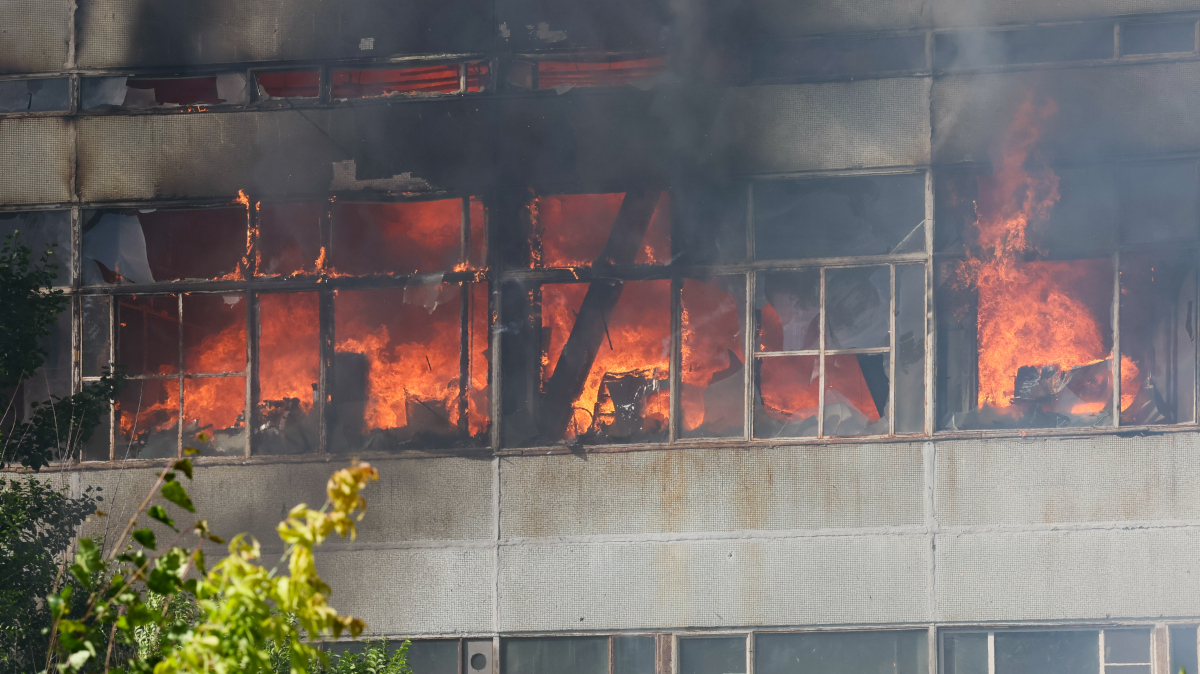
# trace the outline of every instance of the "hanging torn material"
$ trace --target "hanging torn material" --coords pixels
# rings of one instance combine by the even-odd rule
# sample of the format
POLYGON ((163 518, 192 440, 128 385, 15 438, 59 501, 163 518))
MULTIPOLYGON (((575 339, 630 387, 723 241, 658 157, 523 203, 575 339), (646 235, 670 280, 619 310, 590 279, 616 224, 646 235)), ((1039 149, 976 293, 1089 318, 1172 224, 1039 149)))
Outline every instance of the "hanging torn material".
POLYGON ((95 264, 85 264, 83 270, 85 284, 106 284, 101 270, 107 270, 132 283, 154 283, 149 266, 145 236, 140 223, 136 216, 107 213, 100 216, 94 227, 84 233, 82 256, 95 264))

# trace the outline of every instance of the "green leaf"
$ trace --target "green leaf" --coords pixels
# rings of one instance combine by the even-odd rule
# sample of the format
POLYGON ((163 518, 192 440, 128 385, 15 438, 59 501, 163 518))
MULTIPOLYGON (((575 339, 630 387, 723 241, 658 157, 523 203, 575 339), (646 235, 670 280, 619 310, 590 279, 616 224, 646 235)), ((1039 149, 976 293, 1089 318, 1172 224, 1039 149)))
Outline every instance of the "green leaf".
POLYGON ((91 579, 92 575, 102 570, 104 566, 99 549, 91 539, 84 538, 79 540, 79 550, 75 556, 75 562, 71 567, 70 571, 84 587, 90 589, 92 585, 91 579))
POLYGON ((132 536, 138 543, 151 550, 156 550, 156 538, 154 533, 148 528, 142 528, 132 532, 132 536))
POLYGON ((186 491, 178 481, 174 480, 170 480, 163 484, 161 490, 163 498, 190 512, 195 512, 195 508, 186 491))
POLYGON ((186 475, 189 480, 193 480, 193 465, 189 459, 183 459, 176 462, 172 466, 174 470, 178 470, 186 475))
POLYGON ((162 506, 156 505, 149 507, 147 515, 156 520, 166 525, 177 532, 179 532, 173 521, 162 506))

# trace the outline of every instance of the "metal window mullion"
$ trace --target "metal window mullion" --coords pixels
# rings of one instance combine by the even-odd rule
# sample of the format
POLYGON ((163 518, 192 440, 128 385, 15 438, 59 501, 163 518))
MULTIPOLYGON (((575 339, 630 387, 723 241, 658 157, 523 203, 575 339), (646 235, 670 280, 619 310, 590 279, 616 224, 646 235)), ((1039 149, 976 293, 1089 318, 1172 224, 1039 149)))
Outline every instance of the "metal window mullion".
POLYGON ((467 71, 468 67, 467 62, 464 61, 458 65, 459 75, 459 94, 463 94, 467 93, 468 85, 467 71))
POLYGON ((990 630, 987 634, 987 674, 996 674, 995 651, 995 632, 990 630))
POLYGON ((459 397, 458 404, 459 410, 458 429, 462 438, 468 438, 470 434, 469 418, 470 362, 472 348, 471 319, 471 284, 463 281, 460 285, 460 347, 459 368, 459 397))
POLYGON ((924 398, 924 433, 927 437, 932 436, 935 428, 936 412, 936 353, 936 320, 934 314, 934 276, 933 258, 935 227, 934 211, 935 187, 932 170, 927 170, 925 190, 925 247, 926 251, 924 287, 925 307, 924 322, 925 336, 924 373, 925 377, 924 398))
POLYGON ((500 448, 501 438, 500 420, 501 410, 500 384, 501 380, 501 332, 497 329, 502 323, 500 291, 503 285, 493 279, 488 282, 489 322, 487 338, 490 342, 489 383, 489 414, 490 418, 489 443, 492 450, 497 452, 500 448))
POLYGON ((670 358, 668 369, 669 403, 668 436, 668 442, 674 442, 678 439, 683 422, 681 411, 681 393, 682 379, 681 375, 682 345, 682 280, 678 277, 671 277, 671 325, 670 358))
POLYGON ((614 646, 615 636, 610 635, 607 642, 608 648, 608 674, 615 674, 615 665, 614 661, 615 657, 615 648, 614 646))
POLYGON ((1115 21, 1113 25, 1113 52, 1112 59, 1120 59, 1122 55, 1121 36, 1121 24, 1119 21, 1115 21))
MULTIPOLYGON (((108 332, 109 340, 108 367, 110 374, 115 368, 115 356, 117 348, 117 313, 118 301, 116 296, 108 296, 108 332)), ((115 460, 116 424, 116 403, 109 405, 109 460, 115 460)))
POLYGON ((1112 374, 1112 424, 1115 428, 1120 426, 1121 403, 1120 328, 1120 252, 1116 250, 1113 254, 1113 266, 1114 274, 1111 329, 1113 337, 1111 370, 1112 374))
POLYGON ((825 386, 826 368, 825 360, 826 338, 826 269, 821 267, 819 282, 819 358, 819 382, 817 418, 817 437, 824 437, 825 386))
POLYGON ((757 329, 755 303, 757 273, 750 272, 745 275, 744 331, 745 331, 743 348, 744 378, 744 407, 743 439, 749 441, 755 437, 754 420, 755 401, 754 392, 754 373, 756 369, 755 346, 757 329))
POLYGON ((330 453, 328 445, 332 430, 333 408, 331 397, 336 373, 333 366, 335 337, 334 328, 334 313, 333 290, 326 288, 318 292, 319 345, 318 418, 318 454, 330 453))
POLYGON ((1098 653, 1099 669, 1098 674, 1105 674, 1106 665, 1105 658, 1105 631, 1100 629, 1098 637, 1098 653))
POLYGON ((256 419, 257 408, 256 403, 259 393, 259 328, 260 316, 258 298, 258 293, 248 291, 246 295, 247 307, 247 355, 245 385, 245 414, 246 436, 244 453, 248 457, 252 454, 254 430, 257 426, 256 419))
MULTIPOLYGON (((177 456, 181 453, 184 421, 184 369, 185 365, 184 354, 184 328, 183 301, 184 293, 176 293, 177 303, 178 354, 178 371, 177 375, 178 389, 177 446, 177 456)), ((143 326, 147 322, 143 320, 143 326)), ((143 346, 147 342, 143 341, 143 346)))
POLYGON ((889 372, 888 435, 895 435, 896 379, 895 375, 896 355, 896 317, 897 309, 896 286, 896 264, 889 264, 890 298, 889 323, 889 372))
POLYGON ((754 660, 755 644, 755 640, 756 632, 750 631, 746 637, 745 652, 746 650, 746 674, 755 674, 754 660))

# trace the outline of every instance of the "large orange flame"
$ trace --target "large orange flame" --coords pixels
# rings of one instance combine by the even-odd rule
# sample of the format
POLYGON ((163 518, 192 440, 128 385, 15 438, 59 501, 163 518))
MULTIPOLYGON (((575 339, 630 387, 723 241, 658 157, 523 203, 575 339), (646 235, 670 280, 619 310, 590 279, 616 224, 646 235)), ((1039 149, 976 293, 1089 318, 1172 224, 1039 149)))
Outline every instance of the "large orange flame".
MULTIPOLYGON (((1112 266, 1108 258, 1067 261, 1028 261, 1023 258, 1032 247, 1028 239, 1029 229, 1046 221, 1059 198, 1059 177, 1033 154, 1044 124, 1057 110, 1053 100, 1037 106, 1031 95, 1022 103, 1000 143, 992 176, 980 176, 976 225, 979 256, 970 255, 960 270, 959 284, 978 289, 978 405, 1005 409, 1013 404, 1018 368, 1029 366, 1064 372, 1110 359, 1111 343, 1099 318, 1106 310, 1106 303, 1087 302, 1088 292, 1113 287, 1112 266)), ((1122 408, 1128 407, 1137 391, 1138 368, 1130 358, 1122 356, 1122 408)), ((1074 414, 1095 414, 1106 408, 1109 401, 1102 396, 1075 404, 1069 411, 1074 414)), ((1099 293, 1111 302, 1111 292, 1099 293)))

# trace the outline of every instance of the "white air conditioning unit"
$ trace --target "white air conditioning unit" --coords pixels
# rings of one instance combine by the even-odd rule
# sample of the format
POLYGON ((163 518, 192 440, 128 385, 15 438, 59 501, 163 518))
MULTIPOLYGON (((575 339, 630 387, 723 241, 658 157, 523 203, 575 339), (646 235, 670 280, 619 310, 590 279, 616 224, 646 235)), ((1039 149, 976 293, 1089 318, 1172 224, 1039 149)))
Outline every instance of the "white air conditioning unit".
POLYGON ((492 640, 469 640, 465 642, 464 656, 465 660, 463 670, 464 674, 496 674, 497 670, 494 666, 493 644, 492 640))

